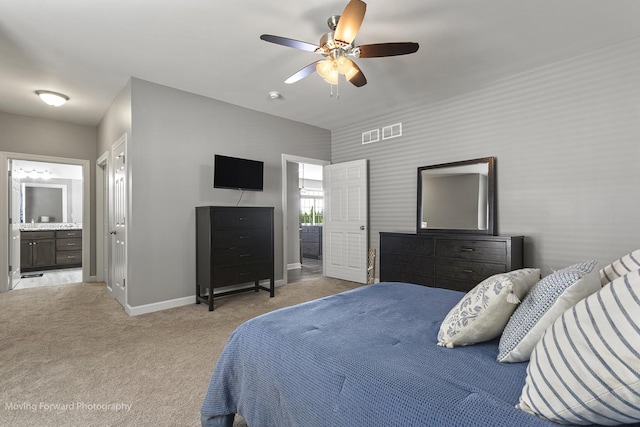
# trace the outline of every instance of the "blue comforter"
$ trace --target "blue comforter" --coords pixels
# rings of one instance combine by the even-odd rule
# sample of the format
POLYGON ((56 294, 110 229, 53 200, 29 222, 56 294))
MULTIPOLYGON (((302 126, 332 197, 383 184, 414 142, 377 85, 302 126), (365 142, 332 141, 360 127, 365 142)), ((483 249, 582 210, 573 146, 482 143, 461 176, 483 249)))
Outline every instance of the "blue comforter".
POLYGON ((437 334, 441 321, 463 294, 459 292, 400 283, 379 283, 269 313, 242 324, 231 336, 216 365, 201 410, 203 427, 232 426, 233 414, 242 414, 250 427, 402 426, 558 426, 515 409, 525 379, 527 363, 503 364, 496 362, 497 341, 451 349, 436 346, 437 334))

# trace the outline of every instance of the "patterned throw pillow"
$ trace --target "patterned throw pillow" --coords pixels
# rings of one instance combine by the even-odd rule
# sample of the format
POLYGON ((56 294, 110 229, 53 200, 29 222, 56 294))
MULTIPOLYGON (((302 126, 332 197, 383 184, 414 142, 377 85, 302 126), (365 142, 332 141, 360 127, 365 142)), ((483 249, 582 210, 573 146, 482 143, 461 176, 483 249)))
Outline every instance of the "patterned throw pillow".
POLYGON ((465 295, 450 311, 443 321, 438 334, 438 345, 449 347, 467 345, 489 340, 499 336, 520 301, 540 278, 540 269, 527 268, 494 275, 484 280, 465 295))
POLYGON ((629 272, 640 269, 640 248, 624 256, 604 267, 600 271, 601 285, 603 286, 621 276, 629 272))
POLYGON ((497 358, 498 362, 521 362, 529 360, 530 354, 542 335, 545 329, 566 310, 582 299, 598 291, 601 287, 598 271, 594 269, 597 263, 594 259, 588 262, 580 263, 570 266, 546 276, 534 286, 514 313, 504 329, 499 345, 499 353, 497 358))
POLYGON ((635 270, 617 279, 594 294, 579 302, 551 325, 533 351, 527 371, 527 376, 518 407, 525 411, 562 424, 594 424, 612 425, 632 423, 640 421, 640 300, 640 270, 635 270))

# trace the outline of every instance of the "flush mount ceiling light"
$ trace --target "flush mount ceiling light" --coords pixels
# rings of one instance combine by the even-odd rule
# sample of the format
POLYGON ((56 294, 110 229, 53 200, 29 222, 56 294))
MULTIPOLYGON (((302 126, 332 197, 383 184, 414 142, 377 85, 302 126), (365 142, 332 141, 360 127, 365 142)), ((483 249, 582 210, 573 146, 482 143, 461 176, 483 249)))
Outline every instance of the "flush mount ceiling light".
POLYGON ((69 97, 63 94, 51 91, 43 90, 37 90, 35 93, 48 105, 57 107, 62 105, 66 103, 69 99, 69 97))

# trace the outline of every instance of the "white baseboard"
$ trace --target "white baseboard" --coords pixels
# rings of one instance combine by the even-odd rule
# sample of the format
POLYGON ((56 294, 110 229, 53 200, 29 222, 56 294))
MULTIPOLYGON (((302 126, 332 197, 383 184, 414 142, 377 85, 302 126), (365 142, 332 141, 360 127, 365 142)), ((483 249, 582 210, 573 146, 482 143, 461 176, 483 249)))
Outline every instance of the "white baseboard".
MULTIPOLYGON (((125 308, 126 313, 131 316, 141 315, 163 310, 194 304, 196 299, 195 295, 178 298, 171 300, 164 301, 138 306, 130 306, 128 303, 125 308)), ((230 286, 225 288, 224 291, 246 288, 250 289, 252 288, 245 285, 240 285, 236 286, 230 286)), ((278 287, 286 284, 283 279, 275 281, 274 286, 278 287)), ((263 282, 262 286, 266 286, 263 282)))
POLYGON ((179 298, 171 300, 164 301, 138 306, 130 306, 128 303, 125 308, 126 313, 132 316, 140 315, 173 308, 179 307, 191 304, 195 304, 195 295, 191 296, 179 298))
POLYGON ((302 268, 302 264, 300 263, 290 263, 292 264, 287 264, 287 270, 300 269, 302 268))

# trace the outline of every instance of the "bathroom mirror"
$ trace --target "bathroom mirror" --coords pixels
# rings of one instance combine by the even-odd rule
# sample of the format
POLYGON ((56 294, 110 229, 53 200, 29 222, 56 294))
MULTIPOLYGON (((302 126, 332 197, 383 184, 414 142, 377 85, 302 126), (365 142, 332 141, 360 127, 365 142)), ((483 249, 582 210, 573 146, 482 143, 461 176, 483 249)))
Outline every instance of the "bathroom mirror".
POLYGON ((67 213, 68 208, 67 185, 30 183, 22 183, 22 206, 20 222, 28 223, 32 221, 38 223, 64 223, 68 222, 67 213))
POLYGON ((420 167, 418 169, 417 196, 417 233, 446 232, 485 234, 494 235, 495 183, 495 156, 477 159, 420 167))

